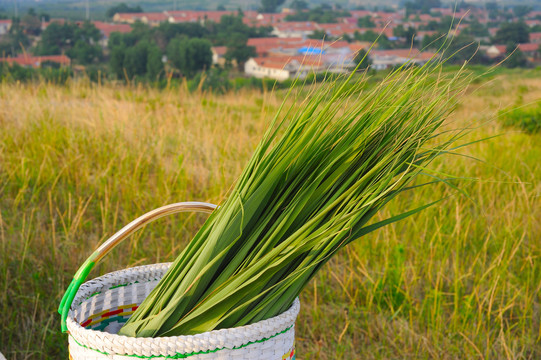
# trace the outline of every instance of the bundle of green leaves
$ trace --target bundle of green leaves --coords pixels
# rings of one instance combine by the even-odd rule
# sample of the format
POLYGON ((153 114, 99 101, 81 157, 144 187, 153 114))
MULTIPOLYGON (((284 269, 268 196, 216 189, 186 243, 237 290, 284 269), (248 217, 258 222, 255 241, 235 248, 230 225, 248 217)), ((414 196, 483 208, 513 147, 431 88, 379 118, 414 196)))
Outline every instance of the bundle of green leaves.
POLYGON ((380 222, 369 222, 384 205, 403 192, 422 185, 413 181, 437 157, 446 153, 450 145, 461 133, 438 131, 452 110, 468 81, 461 71, 452 75, 441 73, 441 61, 433 60, 421 67, 404 66, 392 72, 374 88, 365 90, 366 75, 353 74, 310 89, 306 98, 307 86, 296 95, 290 92, 226 201, 211 215, 156 287, 120 331, 124 335, 138 337, 153 337, 195 334, 216 329, 242 326, 275 316, 286 310, 318 270, 338 251, 349 243, 376 229, 409 216, 431 205, 427 204, 380 222))

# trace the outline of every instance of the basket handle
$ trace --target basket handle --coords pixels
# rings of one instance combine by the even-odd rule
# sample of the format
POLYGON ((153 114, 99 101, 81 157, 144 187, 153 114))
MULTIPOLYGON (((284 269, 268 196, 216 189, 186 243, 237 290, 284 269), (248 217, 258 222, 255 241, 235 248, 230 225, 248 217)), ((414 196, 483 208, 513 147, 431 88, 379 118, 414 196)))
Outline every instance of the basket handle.
POLYGON ((142 227, 153 221, 165 216, 176 213, 193 211, 198 212, 212 213, 216 209, 216 205, 210 203, 198 202, 181 202, 164 206, 151 211, 139 217, 125 226, 107 240, 87 258, 75 274, 73 279, 65 293, 61 301, 58 311, 61 315, 61 322, 62 332, 67 332, 66 320, 74 298, 79 288, 86 279, 89 273, 95 265, 117 245, 130 235, 142 227))

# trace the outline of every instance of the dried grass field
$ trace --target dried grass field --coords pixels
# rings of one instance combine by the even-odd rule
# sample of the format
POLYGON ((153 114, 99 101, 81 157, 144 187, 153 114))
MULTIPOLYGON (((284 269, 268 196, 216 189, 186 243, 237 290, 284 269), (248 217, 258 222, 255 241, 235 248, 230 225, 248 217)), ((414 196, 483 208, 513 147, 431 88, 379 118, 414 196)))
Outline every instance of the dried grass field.
MULTIPOLYGON (((301 312, 297 324, 298 359, 541 359, 541 134, 526 134, 512 128, 502 128, 496 116, 499 109, 541 100, 541 71, 525 70, 501 75, 473 84, 453 115, 453 126, 478 126, 464 141, 502 135, 461 149, 460 153, 483 159, 483 163, 463 156, 444 156, 432 165, 436 171, 468 178, 455 183, 467 196, 442 183, 403 194, 379 215, 380 219, 452 194, 439 204, 421 213, 361 238, 329 262, 303 293, 301 312)), ((284 95, 247 90, 223 95, 188 91, 183 88, 155 89, 141 86, 99 85, 80 80, 65 85, 0 83, 0 351, 9 359, 67 359, 67 336, 61 333, 56 308, 76 269, 98 244, 136 217, 159 206, 185 200, 221 202, 245 164, 284 95)), ((157 221, 126 241, 92 272, 91 277, 131 266, 173 260, 205 220, 205 216, 180 214, 157 221)))

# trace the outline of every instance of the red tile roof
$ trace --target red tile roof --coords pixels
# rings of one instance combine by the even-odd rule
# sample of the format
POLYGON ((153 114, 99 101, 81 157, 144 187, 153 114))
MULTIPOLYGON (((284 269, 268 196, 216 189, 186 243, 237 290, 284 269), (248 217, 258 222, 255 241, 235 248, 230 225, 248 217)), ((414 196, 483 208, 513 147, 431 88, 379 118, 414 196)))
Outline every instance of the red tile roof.
POLYGON ((428 14, 410 14, 408 18, 410 21, 417 22, 426 22, 434 20, 437 19, 428 14))
POLYGON ((225 55, 227 51, 227 47, 225 46, 214 46, 216 47, 212 47, 212 51, 216 53, 217 55, 221 56, 225 55))
POLYGON ((313 31, 318 29, 318 25, 314 22, 310 21, 306 21, 302 22, 285 22, 276 24, 275 27, 280 31, 313 31))
POLYGON ((318 56, 271 56, 273 57, 256 58, 252 58, 259 66, 268 68, 279 69, 284 69, 285 66, 291 62, 296 61, 300 64, 305 66, 318 67, 323 66, 323 60, 318 56))
POLYGON ((93 23, 95 27, 99 30, 105 38, 109 38, 109 37, 112 32, 127 33, 131 32, 132 29, 130 25, 126 24, 114 24, 106 23, 99 21, 94 21, 93 23))
POLYGON ((530 33, 530 41, 533 42, 541 42, 541 32, 534 32, 530 33))
POLYGON ((70 66, 71 60, 67 56, 63 55, 36 56, 30 56, 26 54, 24 55, 20 55, 16 57, 6 57, 0 58, 0 62, 6 62, 10 64, 15 63, 22 66, 37 68, 41 67, 41 64, 45 62, 52 62, 67 66, 70 66))
POLYGON ((525 21, 526 25, 530 26, 531 27, 538 25, 540 25, 541 23, 541 21, 536 19, 537 20, 527 20, 525 21))
POLYGON ((233 15, 238 13, 235 11, 198 11, 182 10, 177 11, 167 11, 166 15, 173 17, 175 22, 194 22, 204 20, 208 20, 216 22, 220 22, 222 16, 227 15, 233 15))
POLYGON ((153 22, 163 22, 168 20, 168 16, 166 14, 162 13, 142 13, 142 14, 148 21, 153 22))
POLYGON ((535 52, 539 51, 540 45, 537 43, 526 43, 522 44, 518 44, 518 48, 523 52, 535 52))
POLYGON ((264 56, 268 54, 271 50, 280 49, 284 49, 299 48, 303 46, 304 40, 301 38, 284 38, 273 37, 269 38, 252 38, 248 39, 247 45, 256 47, 256 53, 260 56, 264 56))
POLYGON ((284 21, 285 17, 289 14, 285 13, 261 13, 254 11, 245 11, 244 14, 244 18, 246 19, 257 20, 258 22, 271 23, 276 23, 284 21))
MULTIPOLYGON (((540 43, 524 43, 522 44, 518 44, 517 46, 520 51, 528 53, 533 52, 538 52, 540 47, 540 43)), ((492 47, 496 49, 498 53, 503 55, 507 53, 507 46, 505 45, 493 45, 492 47)))
POLYGON ((506 52, 506 47, 507 49, 506 45, 493 45, 494 49, 495 47, 497 51, 501 54, 505 54, 506 52))
POLYGON ((351 51, 356 53, 362 49, 366 50, 369 49, 372 44, 371 42, 357 42, 349 44, 349 48, 351 51))
POLYGON ((247 45, 250 46, 257 46, 279 45, 292 44, 298 44, 303 42, 304 40, 302 38, 298 37, 287 38, 269 37, 265 37, 267 38, 252 38, 248 39, 247 45))
POLYGON ((272 38, 250 38, 247 43, 248 46, 255 46, 258 56, 264 56, 272 52, 280 52, 280 50, 288 50, 299 49, 304 47, 317 48, 321 48, 325 49, 330 48, 349 48, 349 43, 345 41, 325 41, 313 39, 303 39, 298 37, 294 38, 279 38, 276 37, 272 38))
POLYGON ((541 16, 541 11, 532 11, 526 15, 529 17, 532 17, 541 16))
POLYGON ((329 35, 335 37, 337 37, 346 34, 351 35, 355 33, 355 32, 359 30, 356 24, 342 23, 337 23, 333 24, 318 24, 318 27, 323 30, 329 35))

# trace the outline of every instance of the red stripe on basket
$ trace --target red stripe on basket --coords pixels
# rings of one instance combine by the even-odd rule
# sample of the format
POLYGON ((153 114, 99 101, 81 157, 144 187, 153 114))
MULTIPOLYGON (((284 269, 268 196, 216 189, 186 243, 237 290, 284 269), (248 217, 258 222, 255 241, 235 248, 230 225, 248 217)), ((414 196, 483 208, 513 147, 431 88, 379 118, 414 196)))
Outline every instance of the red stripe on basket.
MULTIPOLYGON (((105 312, 100 316, 102 319, 110 317, 118 314, 122 314, 124 312, 131 312, 129 311, 130 307, 125 309, 119 309, 111 311, 105 312)), ((82 327, 86 327, 91 324, 94 319, 93 317, 92 317, 87 320, 81 324, 82 327)), ((134 306, 130 308, 132 312, 136 310, 139 306, 134 306)))
POLYGON ((110 311, 102 315, 101 317, 104 318, 119 314, 123 312, 125 310, 121 309, 116 309, 118 310, 110 311))

